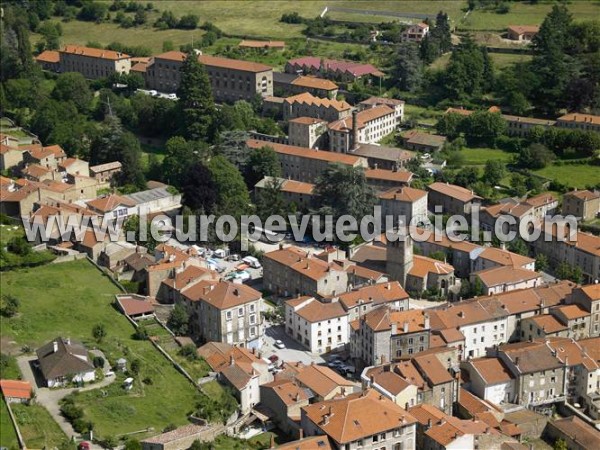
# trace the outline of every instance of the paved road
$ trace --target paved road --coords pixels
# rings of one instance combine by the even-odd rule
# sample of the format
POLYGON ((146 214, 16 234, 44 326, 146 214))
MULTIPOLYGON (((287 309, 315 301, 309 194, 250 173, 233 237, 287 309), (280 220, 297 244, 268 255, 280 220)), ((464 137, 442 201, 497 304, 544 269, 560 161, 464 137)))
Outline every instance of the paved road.
POLYGON ((305 348, 286 334, 282 325, 269 326, 265 329, 264 340, 261 350, 264 357, 268 357, 274 354, 278 356, 280 361, 292 362, 299 361, 307 365, 313 362, 316 364, 324 363, 324 359, 318 355, 311 353, 305 348), (274 340, 281 340, 287 348, 279 349, 274 346, 274 340))
MULTIPOLYGON (((39 381, 32 369, 30 362, 38 358, 35 356, 21 356, 17 358, 17 363, 22 374, 24 380, 29 381, 35 388, 35 399, 37 403, 45 407, 69 439, 75 438, 76 441, 85 440, 80 434, 74 431, 71 425, 60 413, 60 401, 65 397, 76 390, 85 391, 102 388, 107 386, 115 380, 115 376, 107 377, 98 383, 90 384, 82 388, 51 389, 44 387, 40 387, 39 381)), ((100 450, 103 448, 92 443, 91 448, 94 450, 100 450)), ((105 365, 104 370, 107 371, 108 365, 105 358, 105 365)))

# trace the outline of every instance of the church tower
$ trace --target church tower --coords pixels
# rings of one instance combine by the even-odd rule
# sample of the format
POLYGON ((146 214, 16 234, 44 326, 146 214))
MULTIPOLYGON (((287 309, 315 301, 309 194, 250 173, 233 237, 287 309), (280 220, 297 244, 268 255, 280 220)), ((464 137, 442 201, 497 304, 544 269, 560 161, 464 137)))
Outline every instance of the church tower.
POLYGON ((403 287, 405 287, 407 276, 413 266, 413 244, 412 239, 407 228, 402 228, 395 232, 393 236, 389 236, 394 240, 388 240, 387 245, 386 270, 392 280, 398 280, 403 287))

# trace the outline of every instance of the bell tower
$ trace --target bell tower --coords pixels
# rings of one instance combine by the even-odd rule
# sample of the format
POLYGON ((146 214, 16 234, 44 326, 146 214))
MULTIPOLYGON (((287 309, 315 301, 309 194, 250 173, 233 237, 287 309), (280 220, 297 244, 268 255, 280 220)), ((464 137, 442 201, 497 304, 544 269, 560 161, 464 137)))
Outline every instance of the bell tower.
POLYGON ((386 270, 391 279, 399 281, 402 286, 405 287, 407 276, 413 266, 413 242, 407 227, 403 227, 391 235, 387 242, 387 247, 386 270))

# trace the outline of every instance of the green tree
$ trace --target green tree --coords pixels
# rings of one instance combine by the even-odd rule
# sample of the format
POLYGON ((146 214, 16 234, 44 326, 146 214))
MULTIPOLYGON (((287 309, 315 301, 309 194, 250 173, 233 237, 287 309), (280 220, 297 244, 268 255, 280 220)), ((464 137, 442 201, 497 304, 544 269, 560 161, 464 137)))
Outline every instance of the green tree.
POLYGON ((227 214, 236 217, 249 212, 250 199, 246 185, 240 171, 223 156, 218 155, 210 159, 207 165, 212 177, 217 195, 217 199, 216 206, 218 214, 222 215, 227 214))
POLYGON ((451 140, 459 136, 463 121, 464 117, 457 113, 451 112, 443 115, 439 118, 436 124, 436 133, 446 136, 451 140))
POLYGON ((284 197, 281 191, 281 181, 275 178, 274 178, 267 181, 264 187, 260 189, 255 189, 256 213, 263 221, 270 216, 277 215, 285 216, 286 210, 286 205, 284 197))
POLYGON ((419 56, 419 51, 417 45, 411 42, 401 42, 398 46, 393 68, 393 78, 398 88, 404 91, 408 91, 413 92, 420 88, 423 78, 423 64, 419 56))
POLYGON ((185 174, 194 163, 199 160, 198 150, 195 147, 195 143, 191 142, 180 136, 176 136, 168 140, 166 144, 166 154, 162 164, 163 177, 168 183, 179 187, 182 180, 185 174))
POLYGON ((320 212, 333 214, 334 220, 343 215, 348 214, 354 217, 358 220, 368 214, 372 214, 375 201, 375 196, 372 187, 368 185, 363 168, 359 167, 354 167, 337 164, 331 164, 321 173, 317 180, 314 190, 320 201, 319 208, 320 212))
POLYGON ((181 69, 181 80, 179 89, 177 94, 179 98, 177 103, 180 113, 183 127, 182 130, 183 136, 192 140, 204 140, 211 141, 214 137, 214 123, 215 109, 213 96, 209 78, 205 66, 199 63, 195 53, 189 52, 181 69))
POLYGON ((87 81, 81 73, 75 72, 68 72, 59 75, 56 81, 55 87, 51 94, 53 98, 60 101, 72 101, 75 105, 78 111, 82 113, 88 113, 92 99, 92 94, 87 81))
POLYGON ((517 162, 521 167, 532 169, 538 169, 543 168, 556 159, 556 155, 545 146, 539 143, 531 143, 529 146, 522 148, 518 155, 517 162))
POLYGON ((272 147, 267 145, 251 151, 248 161, 246 173, 246 177, 247 186, 251 189, 259 181, 266 176, 275 177, 281 177, 281 166, 277 154, 272 147))
POLYGON ((553 449, 556 450, 568 450, 568 446, 565 440, 561 438, 559 438, 554 442, 553 449))
POLYGON ((180 184, 183 195, 183 200, 184 204, 194 211, 204 214, 210 214, 215 212, 215 206, 217 203, 217 188, 211 170, 203 163, 199 161, 191 166, 184 176, 180 184))
POLYGON ((570 31, 572 22, 572 18, 566 6, 562 4, 555 4, 544 20, 537 35, 533 38, 532 43, 534 54, 530 69, 537 75, 537 82, 532 93, 532 98, 539 109, 546 114, 553 115, 565 104, 564 95, 565 89, 572 76, 572 69, 573 65, 571 59, 566 53, 566 49, 571 46, 572 40, 570 31))
POLYGON ((0 81, 5 81, 11 78, 17 78, 23 75, 29 75, 34 66, 31 52, 31 48, 29 32, 29 25, 27 22, 27 14, 23 9, 15 5, 3 3, 3 11, 1 36, 0 43, 0 81))
POLYGON ((92 330, 92 335, 96 342, 101 343, 103 339, 107 336, 107 333, 105 325, 103 323, 99 323, 94 326, 92 330))
POLYGON ((461 129, 470 145, 484 145, 493 146, 496 140, 506 132, 507 126, 506 122, 500 113, 485 111, 475 111, 464 119, 461 123, 461 129))
POLYGON ((485 165, 483 174, 482 179, 485 183, 491 186, 495 186, 498 185, 506 173, 505 165, 497 160, 488 160, 485 165))
POLYGON ((118 160, 122 162, 122 169, 118 176, 120 184, 125 185, 130 185, 134 186, 138 189, 146 189, 146 182, 141 163, 141 157, 142 153, 140 143, 136 136, 129 132, 124 132, 121 136, 119 142, 119 156, 118 160))
POLYGON ((189 330, 189 316, 185 308, 181 304, 177 303, 172 310, 169 316, 167 321, 167 325, 171 331, 177 335, 181 336, 187 334, 189 330))
POLYGON ((447 67, 444 73, 444 79, 446 94, 450 99, 457 100, 465 100, 473 98, 479 98, 483 93, 486 84, 485 75, 488 70, 482 48, 478 46, 469 34, 462 39, 460 44, 453 50, 447 67))
POLYGON ((535 263, 535 270, 538 271, 546 271, 549 267, 549 262, 547 256, 543 254, 539 254, 536 258, 535 263))
POLYGON ((6 294, 1 297, 2 301, 1 314, 6 317, 14 317, 18 313, 20 305, 20 300, 16 297, 9 294, 6 294))

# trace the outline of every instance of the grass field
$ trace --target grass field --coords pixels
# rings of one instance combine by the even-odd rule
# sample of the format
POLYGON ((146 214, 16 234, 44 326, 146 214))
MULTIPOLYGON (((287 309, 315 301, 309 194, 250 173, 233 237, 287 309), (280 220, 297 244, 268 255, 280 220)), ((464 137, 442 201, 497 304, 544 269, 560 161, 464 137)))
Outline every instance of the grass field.
MULTIPOLYGON (((490 30, 503 31, 510 25, 539 25, 551 9, 554 2, 546 1, 541 1, 535 5, 528 2, 510 2, 510 12, 506 14, 498 14, 492 11, 476 10, 470 14, 466 20, 457 24, 460 30, 490 30)), ((575 20, 588 20, 598 16, 600 13, 600 3, 596 1, 576 0, 568 3, 567 6, 575 20)))
MULTIPOLYGON (((496 69, 502 69, 502 68, 516 63, 530 61, 532 57, 530 56, 532 55, 520 54, 488 53, 493 62, 496 69)), ((433 62, 430 67, 434 69, 441 69, 445 68, 449 61, 450 57, 450 52, 440 57, 433 62)))
POLYGON ((21 226, 13 225, 0 224, 0 243, 5 246, 7 242, 16 237, 24 236, 24 231, 21 226))
POLYGON ((31 405, 13 404, 12 409, 15 416, 24 440, 28 448, 54 448, 67 440, 67 437, 46 409, 40 405, 31 405))
POLYGON ((98 436, 115 435, 153 427, 160 431, 169 424, 181 425, 186 423, 186 415, 195 409, 197 392, 148 341, 137 341, 132 338, 133 326, 112 305, 114 294, 118 292, 113 284, 86 260, 49 265, 29 270, 14 271, 3 274, 0 284, 3 293, 9 293, 18 297, 21 302, 19 317, 11 319, 2 318, 2 336, 15 339, 20 345, 28 344, 34 348, 58 335, 67 336, 84 341, 90 347, 95 345, 91 337, 91 330, 96 323, 104 323, 108 335, 99 346, 111 361, 123 356, 130 361, 137 359, 141 362, 141 369, 136 381, 136 388, 130 395, 122 389, 119 383, 114 383, 107 389, 108 395, 102 396, 101 392, 92 390, 81 394, 77 397, 77 404, 83 407, 86 419, 92 421, 98 436), (150 384, 144 384, 139 381, 147 378, 150 384))
POLYGON ((596 185, 600 180, 600 170, 597 166, 585 165, 567 165, 559 166, 554 164, 533 172, 544 177, 561 182, 572 188, 584 188, 589 185, 596 185))
POLYGON ((513 154, 500 149, 482 148, 465 148, 459 151, 465 158, 464 165, 484 165, 489 160, 494 160, 506 163, 510 162, 513 158, 513 154))
POLYGON ((8 355, 8 363, 5 368, 3 366, 0 375, 0 379, 7 379, 16 380, 21 379, 21 374, 15 357, 11 355, 8 355))
POLYGON ((15 430, 10 419, 9 413, 3 396, 0 400, 1 403, 0 408, 0 446, 8 448, 17 448, 18 446, 17 438, 15 430))

